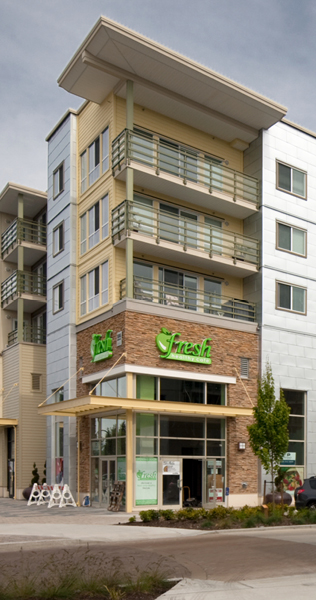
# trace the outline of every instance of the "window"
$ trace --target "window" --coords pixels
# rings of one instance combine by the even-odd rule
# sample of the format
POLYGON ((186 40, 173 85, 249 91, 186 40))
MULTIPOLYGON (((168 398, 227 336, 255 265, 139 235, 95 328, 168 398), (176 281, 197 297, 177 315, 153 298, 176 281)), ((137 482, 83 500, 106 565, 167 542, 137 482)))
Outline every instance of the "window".
POLYGON ((287 310, 299 313, 306 314, 306 289, 304 288, 277 282, 277 308, 280 309, 287 310))
POLYGON ((31 375, 31 379, 32 391, 41 391, 41 374, 32 373, 31 375))
POLYGON ((64 425, 62 421, 55 423, 55 480, 57 484, 63 484, 63 452, 64 448, 63 429, 64 425))
MULTIPOLYGON (((291 459, 295 461, 295 468, 293 465, 293 471, 297 471, 297 466, 304 467, 305 461, 305 415, 306 393, 307 392, 295 390, 289 390, 283 389, 284 398, 291 410, 289 420, 289 441, 288 452, 292 453, 291 459)), ((303 481, 303 470, 298 469, 298 473, 303 481)), ((292 471, 292 466, 288 471, 288 472, 292 471)))
POLYGON ((281 163, 277 162, 277 188, 281 190, 286 191, 293 194, 301 197, 306 199, 306 173, 302 171, 281 163))
POLYGON ((97 180, 100 175, 100 142, 99 137, 89 146, 89 185, 91 185, 97 180))
POLYGON ((294 253, 299 255, 306 256, 306 230, 301 229, 277 222, 277 248, 286 251, 294 253))
POLYGON ((57 255, 60 252, 64 249, 64 224, 62 223, 56 227, 53 231, 53 256, 57 255))
POLYGON ((53 197, 54 199, 63 191, 64 187, 64 163, 62 163, 53 173, 53 197))
POLYGON ((88 211, 89 227, 89 250, 93 247, 99 242, 100 236, 99 232, 100 226, 100 210, 99 201, 88 211))
POLYGON ((53 287, 53 315, 64 308, 64 297, 63 299, 64 293, 64 282, 60 282, 60 283, 53 287))
POLYGON ((109 199, 107 193, 103 198, 94 205, 85 213, 80 218, 80 252, 82 256, 87 250, 87 234, 88 236, 88 249, 91 249, 103 239, 109 236, 109 199), (88 232, 86 231, 88 226, 88 232))
POLYGON ((83 193, 87 188, 87 153, 85 150, 81 156, 81 193, 83 193))
POLYGON ((102 133, 102 173, 103 173, 109 169, 109 128, 107 127, 102 133))
POLYGON ((60 402, 64 401, 64 389, 62 386, 61 388, 54 390, 52 390, 53 394, 52 398, 52 402, 60 402))
POLYGON ((98 266, 87 274, 80 278, 80 317, 86 314, 88 305, 88 312, 90 312, 108 303, 108 260, 100 266, 98 266), (86 297, 88 292, 88 298, 86 297))

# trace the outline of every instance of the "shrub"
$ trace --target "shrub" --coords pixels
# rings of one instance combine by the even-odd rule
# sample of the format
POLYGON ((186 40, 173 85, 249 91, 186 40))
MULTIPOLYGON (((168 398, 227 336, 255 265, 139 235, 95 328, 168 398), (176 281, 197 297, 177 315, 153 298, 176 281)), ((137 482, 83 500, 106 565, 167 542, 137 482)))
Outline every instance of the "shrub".
POLYGON ((129 522, 132 523, 136 522, 136 516, 132 516, 129 518, 129 522))
POLYGON ((150 510, 144 511, 140 511, 140 517, 143 522, 148 522, 159 519, 159 511, 151 509, 150 510))
POLYGON ((174 520, 175 518, 175 514, 173 510, 171 509, 168 509, 164 510, 159 510, 159 514, 162 519, 165 520, 174 520))

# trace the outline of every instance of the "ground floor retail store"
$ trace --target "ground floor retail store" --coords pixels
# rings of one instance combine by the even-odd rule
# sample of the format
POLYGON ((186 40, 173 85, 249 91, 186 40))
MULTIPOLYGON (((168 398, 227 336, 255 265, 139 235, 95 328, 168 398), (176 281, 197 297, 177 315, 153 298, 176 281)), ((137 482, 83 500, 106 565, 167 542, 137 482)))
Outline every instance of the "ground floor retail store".
POLYGON ((3 457, 2 466, 3 470, 2 479, 2 486, 4 490, 3 496, 8 496, 14 499, 16 492, 16 428, 18 424, 18 419, 12 419, 0 418, 0 436, 1 441, 0 448, 3 452, 3 457))
POLYGON ((38 409, 42 415, 76 416, 78 424, 78 484, 81 494, 89 494, 93 504, 108 506, 110 491, 114 481, 124 481, 126 486, 122 504, 129 513, 132 509, 151 507, 162 508, 179 508, 184 505, 211 506, 216 502, 224 503, 226 489, 229 484, 227 477, 227 422, 252 416, 252 409, 248 408, 179 402, 107 397, 91 395, 45 406, 38 409))

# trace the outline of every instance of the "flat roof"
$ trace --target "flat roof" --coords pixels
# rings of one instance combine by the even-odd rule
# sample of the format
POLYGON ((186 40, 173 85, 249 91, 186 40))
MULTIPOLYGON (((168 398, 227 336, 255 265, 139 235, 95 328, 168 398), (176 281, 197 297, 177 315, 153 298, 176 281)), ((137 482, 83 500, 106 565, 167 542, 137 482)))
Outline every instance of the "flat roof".
POLYGON ((47 202, 47 192, 46 192, 11 182, 9 181, 0 193, 0 211, 17 217, 18 207, 18 198, 19 194, 22 194, 24 198, 24 217, 32 219, 46 206, 47 202))
POLYGON ((260 129, 267 129, 282 118, 288 110, 283 106, 147 38, 111 20, 101 16, 78 49, 63 71, 58 80, 59 85, 73 94, 99 104, 114 90, 121 98, 126 96, 126 80, 134 81, 134 102, 231 142, 237 138, 249 143, 256 138, 260 129))

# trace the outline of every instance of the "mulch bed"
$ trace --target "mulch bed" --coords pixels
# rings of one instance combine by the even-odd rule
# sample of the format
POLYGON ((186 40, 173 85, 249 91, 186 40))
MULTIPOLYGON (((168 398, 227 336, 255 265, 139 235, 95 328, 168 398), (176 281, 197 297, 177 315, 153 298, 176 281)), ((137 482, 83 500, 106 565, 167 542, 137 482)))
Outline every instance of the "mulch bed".
MULTIPOLYGON (((124 525, 140 527, 156 527, 189 529, 193 530, 214 531, 234 529, 244 529, 243 524, 241 523, 235 523, 231 526, 226 526, 224 521, 203 527, 203 523, 205 523, 205 519, 197 521, 189 520, 167 520, 159 519, 157 520, 153 520, 149 522, 142 522, 138 521, 130 523, 120 523, 117 525, 124 525)), ((284 517, 282 523, 276 523, 268 525, 264 525, 261 523, 250 528, 253 529, 263 527, 267 528, 277 526, 289 526, 294 525, 288 517, 284 517)))

